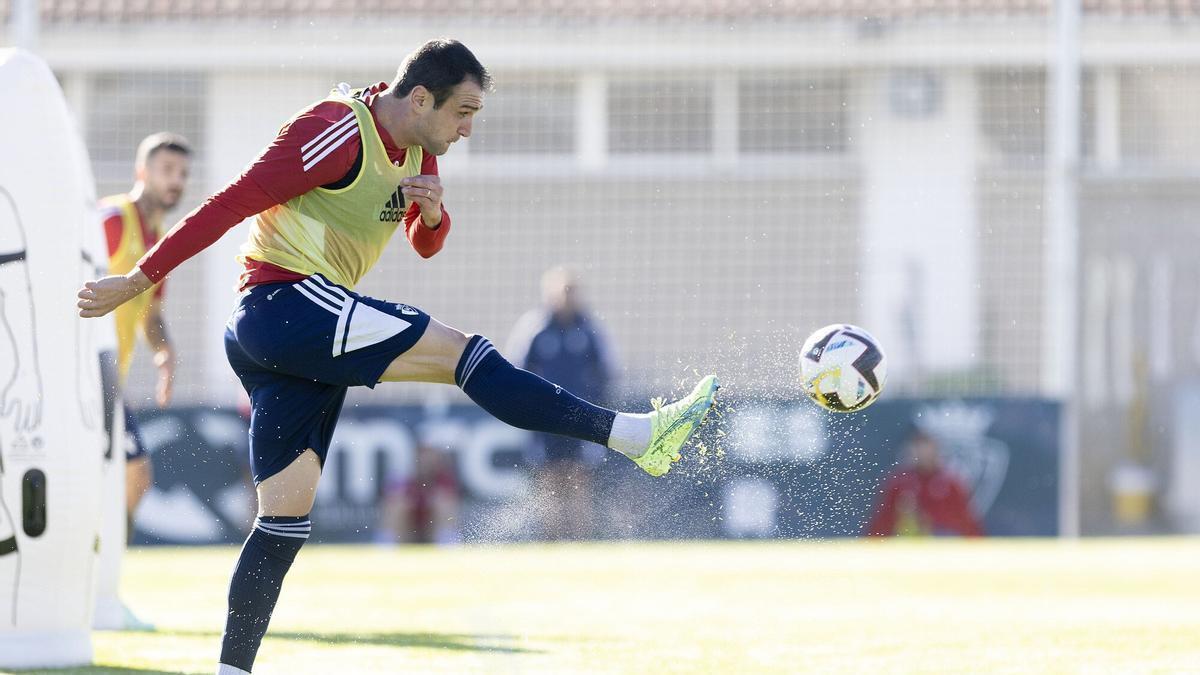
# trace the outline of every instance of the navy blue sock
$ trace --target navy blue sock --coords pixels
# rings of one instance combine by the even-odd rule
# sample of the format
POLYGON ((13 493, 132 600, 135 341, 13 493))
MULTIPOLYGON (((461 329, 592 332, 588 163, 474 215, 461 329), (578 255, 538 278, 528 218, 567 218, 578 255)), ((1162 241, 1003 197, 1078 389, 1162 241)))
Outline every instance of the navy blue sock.
POLYGON ((455 371, 455 383, 476 403, 499 420, 518 428, 562 435, 607 446, 616 412, 592 404, 530 372, 517 368, 503 358, 487 339, 477 335, 470 339, 455 371))
POLYGON ((225 630, 223 636, 220 662, 250 672, 280 592, 283 580, 298 552, 308 537, 311 529, 310 518, 306 516, 262 516, 256 519, 254 528, 245 543, 231 580, 229 591, 229 608, 225 630))

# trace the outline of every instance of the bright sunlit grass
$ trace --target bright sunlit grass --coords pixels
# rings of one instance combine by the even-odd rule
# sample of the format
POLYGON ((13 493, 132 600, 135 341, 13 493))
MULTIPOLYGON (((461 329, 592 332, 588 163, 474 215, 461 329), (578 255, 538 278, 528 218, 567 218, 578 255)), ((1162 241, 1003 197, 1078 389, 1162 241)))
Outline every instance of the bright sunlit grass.
MULTIPOLYGON (((254 673, 624 673, 1041 672, 1186 672, 1200 669, 1200 543, 1199 539, 1067 541, 1047 540, 581 544, 442 549, 311 546, 302 551, 288 581, 254 673)), ((237 553, 235 548, 180 549, 134 549, 126 559, 124 585, 127 604, 160 629, 155 633, 98 632, 94 637, 97 667, 46 672, 97 673, 213 673, 218 649, 228 575, 237 553)))

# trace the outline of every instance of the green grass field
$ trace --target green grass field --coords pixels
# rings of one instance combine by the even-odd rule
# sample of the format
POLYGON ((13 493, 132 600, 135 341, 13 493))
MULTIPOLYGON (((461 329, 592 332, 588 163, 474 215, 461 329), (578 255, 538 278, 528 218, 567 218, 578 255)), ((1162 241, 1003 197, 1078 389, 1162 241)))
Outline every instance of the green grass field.
MULTIPOLYGON (((304 550, 293 569, 257 663, 255 673, 867 673, 930 672, 1091 673, 1200 672, 1200 538, 1066 542, 1048 540, 598 544, 396 549, 314 546, 304 550)), ((217 654, 227 576, 237 552, 234 548, 132 550, 125 561, 124 594, 129 605, 160 628, 156 633, 96 632, 96 667, 42 672, 69 673, 212 673, 217 654)))

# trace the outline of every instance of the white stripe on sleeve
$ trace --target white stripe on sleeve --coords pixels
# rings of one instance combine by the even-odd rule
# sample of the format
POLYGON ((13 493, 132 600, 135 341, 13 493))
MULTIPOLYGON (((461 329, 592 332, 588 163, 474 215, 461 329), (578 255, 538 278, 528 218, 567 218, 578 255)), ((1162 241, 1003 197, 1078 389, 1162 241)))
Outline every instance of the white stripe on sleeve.
POLYGON ((317 143, 336 129, 337 129, 347 121, 355 117, 354 112, 350 112, 347 116, 339 120, 312 139, 301 148, 301 153, 306 154, 310 147, 317 143))
POLYGON ((357 136, 359 132, 357 124, 354 124, 337 138, 333 140, 332 144, 330 145, 312 159, 307 161, 303 166, 303 171, 306 172, 339 147, 343 145, 349 139, 357 136))

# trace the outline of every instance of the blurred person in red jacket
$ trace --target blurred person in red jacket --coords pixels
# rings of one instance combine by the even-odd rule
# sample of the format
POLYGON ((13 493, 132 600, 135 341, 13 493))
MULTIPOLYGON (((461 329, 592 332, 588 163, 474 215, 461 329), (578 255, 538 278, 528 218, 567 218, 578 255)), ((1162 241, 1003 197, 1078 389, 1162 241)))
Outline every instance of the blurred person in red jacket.
POLYGON ((414 473, 410 476, 387 486, 383 500, 380 525, 376 540, 385 543, 414 543, 453 544, 461 541, 459 515, 461 498, 459 486, 450 457, 427 441, 417 446, 414 473))
POLYGON ((866 533, 871 536, 983 536, 983 529, 970 504, 970 493, 960 478, 941 463, 937 439, 918 428, 912 432, 907 443, 908 462, 900 466, 885 480, 876 510, 867 527, 866 533))

